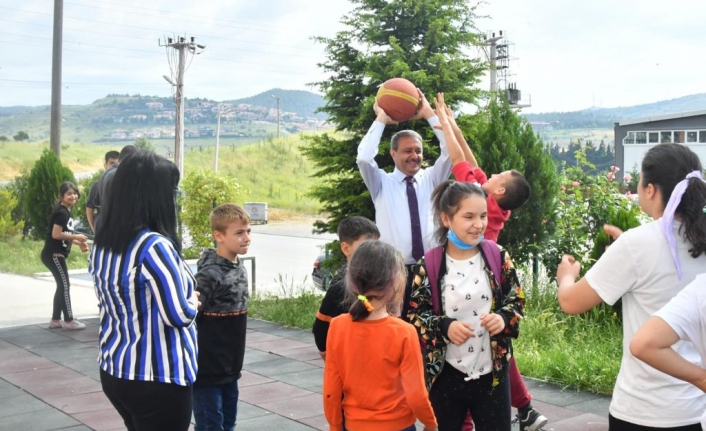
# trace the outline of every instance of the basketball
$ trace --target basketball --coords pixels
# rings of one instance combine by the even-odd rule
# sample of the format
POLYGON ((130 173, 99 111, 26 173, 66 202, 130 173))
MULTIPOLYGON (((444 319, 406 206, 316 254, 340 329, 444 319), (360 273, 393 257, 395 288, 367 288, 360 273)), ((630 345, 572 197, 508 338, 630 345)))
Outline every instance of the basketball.
POLYGON ((395 121, 401 122, 406 121, 413 117, 416 113, 420 103, 418 90, 414 84, 408 80, 403 78, 392 78, 382 84, 379 89, 376 98, 379 107, 383 109, 387 115, 395 121))

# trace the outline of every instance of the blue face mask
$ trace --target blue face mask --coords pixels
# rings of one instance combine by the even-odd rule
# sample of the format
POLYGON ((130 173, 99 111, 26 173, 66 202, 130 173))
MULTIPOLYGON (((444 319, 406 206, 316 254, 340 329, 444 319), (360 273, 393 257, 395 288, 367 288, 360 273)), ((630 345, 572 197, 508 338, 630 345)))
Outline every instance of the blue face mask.
MULTIPOLYGON (((452 229, 449 229, 447 236, 448 240, 452 243, 460 250, 469 250, 475 247, 475 245, 471 245, 464 242, 458 237, 452 229)), ((485 238, 481 235, 479 243, 485 238)))

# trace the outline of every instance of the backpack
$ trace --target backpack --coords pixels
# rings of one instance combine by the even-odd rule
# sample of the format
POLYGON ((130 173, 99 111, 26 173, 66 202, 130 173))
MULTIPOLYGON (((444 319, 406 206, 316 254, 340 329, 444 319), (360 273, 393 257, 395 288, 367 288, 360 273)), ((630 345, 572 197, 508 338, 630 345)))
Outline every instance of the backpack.
MULTIPOLYGON (((431 288, 431 292, 433 313, 438 316, 441 312, 439 302, 438 304, 439 288, 438 284, 439 280, 439 271, 441 264, 441 260, 443 257, 443 246, 438 246, 427 251, 424 256, 427 275, 431 288)), ((496 243, 490 240, 484 240, 479 244, 489 264, 490 268, 496 279, 497 286, 501 288, 501 282, 502 266, 500 249, 496 243)))

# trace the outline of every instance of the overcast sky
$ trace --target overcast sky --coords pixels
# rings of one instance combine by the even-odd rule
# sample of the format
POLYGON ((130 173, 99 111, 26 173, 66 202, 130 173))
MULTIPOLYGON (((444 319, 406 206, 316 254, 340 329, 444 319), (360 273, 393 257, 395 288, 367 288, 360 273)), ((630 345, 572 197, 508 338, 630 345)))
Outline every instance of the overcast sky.
MULTIPOLYGON (((112 92, 169 96, 172 88, 161 76, 170 73, 166 50, 158 46, 158 39, 176 34, 196 36, 196 42, 207 46, 203 53, 194 57, 185 77, 186 96, 223 100, 250 96, 272 88, 311 90, 306 84, 324 78, 315 64, 323 60, 323 47, 310 40, 313 35, 331 36, 341 29, 339 18, 353 7, 347 0, 192 1, 176 0, 110 0, 106 1, 64 0, 63 104, 87 104, 112 92)), ((491 17, 477 21, 482 31, 504 30, 512 44, 511 78, 526 99, 531 95, 532 107, 524 112, 569 111, 597 106, 604 107, 628 106, 706 92, 705 76, 706 66, 704 20, 706 5, 700 0, 675 0, 668 2, 653 0, 488 0, 479 11, 491 17)), ((0 0, 0 105, 50 105, 53 0, 0 0)))

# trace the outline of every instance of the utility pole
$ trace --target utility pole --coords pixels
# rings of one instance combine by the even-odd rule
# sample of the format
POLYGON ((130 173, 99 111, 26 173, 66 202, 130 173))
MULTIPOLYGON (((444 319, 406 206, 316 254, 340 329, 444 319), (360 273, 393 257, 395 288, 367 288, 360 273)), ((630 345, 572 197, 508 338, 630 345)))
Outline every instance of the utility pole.
POLYGON ((54 0, 53 46, 52 65, 52 86, 51 103, 50 126, 50 148, 60 159, 61 147, 61 97, 62 75, 62 50, 63 28, 63 0, 54 0))
MULTIPOLYGON (((169 79, 166 80, 176 87, 175 97, 176 111, 175 138, 175 163, 178 167, 182 179, 184 175, 184 118, 185 104, 186 100, 184 96, 184 75, 186 64, 186 58, 187 52, 193 55, 200 54, 206 47, 195 43, 195 38, 192 36, 188 42, 185 37, 178 37, 176 41, 168 37, 163 45, 161 40, 158 45, 168 48, 174 48, 178 53, 178 62, 176 66, 176 73, 172 70, 176 82, 169 79)), ((174 66, 170 60, 170 67, 174 66)))
POLYGON ((217 109, 217 119, 216 142, 215 147, 214 168, 214 172, 218 172, 219 151, 219 147, 220 129, 221 116, 232 111, 226 110, 219 107, 217 109))
POLYGON ((502 31, 500 31, 499 36, 496 36, 494 32, 490 37, 486 39, 486 43, 490 48, 490 53, 489 57, 490 65, 490 91, 495 93, 498 89, 497 76, 497 42, 503 38, 502 31))
POLYGON ((280 136, 280 97, 273 95, 271 96, 277 100, 277 138, 281 137, 280 136))

